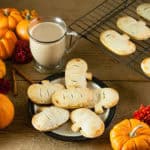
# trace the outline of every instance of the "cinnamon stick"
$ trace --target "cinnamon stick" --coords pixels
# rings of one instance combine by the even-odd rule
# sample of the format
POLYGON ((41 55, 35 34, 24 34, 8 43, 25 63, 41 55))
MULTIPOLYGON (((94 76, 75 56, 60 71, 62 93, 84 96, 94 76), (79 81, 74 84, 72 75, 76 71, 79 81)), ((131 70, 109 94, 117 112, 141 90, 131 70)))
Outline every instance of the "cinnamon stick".
POLYGON ((16 72, 13 68, 12 70, 12 74, 13 84, 13 92, 14 96, 17 96, 18 95, 17 88, 16 76, 16 72))
POLYGON ((31 84, 35 83, 31 80, 23 73, 14 65, 13 66, 13 67, 20 76, 22 77, 31 84))

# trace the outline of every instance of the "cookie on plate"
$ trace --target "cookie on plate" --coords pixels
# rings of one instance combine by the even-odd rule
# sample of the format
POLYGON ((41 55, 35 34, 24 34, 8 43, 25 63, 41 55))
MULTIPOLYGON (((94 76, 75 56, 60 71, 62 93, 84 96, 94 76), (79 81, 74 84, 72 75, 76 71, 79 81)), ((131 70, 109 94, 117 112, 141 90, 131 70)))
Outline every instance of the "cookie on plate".
POLYGON ((71 126, 72 131, 76 132, 80 131, 80 133, 84 136, 88 138, 94 138, 99 136, 103 134, 105 129, 105 126, 103 122, 99 116, 95 114, 92 110, 85 108, 79 108, 81 109, 77 109, 71 112, 71 120, 73 123, 72 128, 71 126))
POLYGON ((147 25, 146 27, 146 23, 143 21, 138 21, 132 17, 128 16, 125 16, 118 18, 117 23, 117 27, 121 30, 126 33, 133 38, 137 40, 146 40, 150 38, 150 29, 147 25))
POLYGON ((134 43, 130 41, 128 36, 126 35, 122 35, 116 31, 114 30, 105 30, 107 31, 103 31, 100 35, 100 40, 104 46, 108 48, 109 50, 118 55, 125 56, 125 55, 129 55, 135 52, 136 51, 136 47, 134 43))
POLYGON ((99 114, 104 112, 104 108, 108 108, 106 109, 114 107, 119 101, 119 94, 115 89, 111 88, 102 88, 99 95, 99 101, 97 101, 97 103, 95 105, 95 112, 99 114))
POLYGON ((50 106, 47 105, 47 106, 40 105, 34 104, 34 109, 36 114, 37 113, 41 112, 50 107, 50 106))
POLYGON ((136 10, 137 14, 147 20, 150 21, 150 3, 143 3, 139 5, 136 10))
POLYGON ((117 104, 119 100, 119 96, 118 92, 115 89, 109 88, 94 89, 94 90, 86 88, 73 88, 71 89, 65 89, 54 93, 52 97, 52 102, 55 106, 68 109, 73 109, 85 107, 86 108, 94 108, 96 113, 98 113, 99 114, 104 112, 103 108, 107 108, 108 109, 116 105, 118 105, 117 104))
POLYGON ((87 87, 87 83, 86 79, 92 80, 90 79, 92 79, 92 75, 91 73, 87 73, 88 67, 87 63, 82 59, 80 58, 75 58, 71 60, 67 63, 65 70, 65 83, 67 88, 83 88, 87 87))
POLYGON ((32 124, 34 128, 40 131, 50 131, 60 126, 69 120, 69 111, 64 109, 53 106, 52 106, 48 108, 43 110, 43 111, 34 115, 32 119, 32 124))
POLYGON ((141 68, 145 74, 146 75, 149 77, 150 77, 150 57, 146 58, 141 62, 141 68))
POLYGON ((64 86, 62 84, 56 83, 52 83, 47 80, 43 80, 40 85, 39 83, 38 83, 30 85, 27 91, 27 94, 31 101, 37 104, 51 104, 51 98, 53 94, 57 91, 64 89, 64 86))
POLYGON ((70 89, 66 89, 59 91, 55 92, 52 97, 52 103, 56 106, 68 109, 72 109, 84 107, 93 108, 94 106, 93 95, 93 91, 87 88, 72 88, 70 89))

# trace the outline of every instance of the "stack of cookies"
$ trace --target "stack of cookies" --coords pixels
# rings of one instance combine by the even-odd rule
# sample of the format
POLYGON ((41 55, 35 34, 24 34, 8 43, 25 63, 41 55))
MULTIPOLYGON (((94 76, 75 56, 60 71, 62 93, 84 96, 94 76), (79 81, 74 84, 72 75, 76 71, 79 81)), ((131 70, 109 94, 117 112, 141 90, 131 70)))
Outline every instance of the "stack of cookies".
POLYGON ((40 85, 40 83, 30 85, 27 92, 28 96, 33 103, 43 105, 47 105, 38 110, 38 113, 33 116, 32 120, 32 124, 34 128, 40 131, 51 131, 59 127, 65 123, 70 119, 72 123, 71 128, 73 132, 80 132, 84 136, 88 138, 94 138, 99 136, 103 134, 105 127, 104 123, 98 114, 104 113, 104 108, 108 109, 116 105, 119 100, 119 96, 118 92, 114 89, 110 88, 92 89, 87 87, 87 79, 92 81, 92 73, 87 72, 88 68, 87 64, 84 60, 79 58, 76 58, 69 61, 66 66, 65 73, 65 85, 58 83, 53 83, 47 80, 43 80, 40 85))

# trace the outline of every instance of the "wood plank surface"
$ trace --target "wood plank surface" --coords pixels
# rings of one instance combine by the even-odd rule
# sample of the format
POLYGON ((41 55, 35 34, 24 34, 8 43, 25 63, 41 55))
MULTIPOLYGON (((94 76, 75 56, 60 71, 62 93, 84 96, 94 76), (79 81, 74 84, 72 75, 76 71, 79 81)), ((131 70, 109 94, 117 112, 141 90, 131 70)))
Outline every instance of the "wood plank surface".
MULTIPOLYGON (((28 104, 26 91, 29 85, 24 79, 17 75, 17 80, 18 96, 14 97, 12 92, 9 93, 9 96, 14 104, 16 112, 14 121, 9 127, 3 130, 0 130, 0 150, 111 150, 109 139, 109 132, 113 125, 123 119, 132 117, 132 113, 142 104, 146 105, 150 104, 150 98, 149 94, 150 88, 150 83, 147 79, 135 72, 131 69, 115 61, 111 58, 102 53, 99 49, 84 39, 81 39, 77 45, 74 49, 66 58, 66 63, 70 58, 80 57, 84 59, 88 62, 89 66, 89 70, 97 77, 102 80, 111 87, 115 88, 119 91, 120 95, 120 101, 117 107, 116 113, 114 118, 110 126, 106 130, 105 134, 99 138, 87 141, 81 142, 65 142, 56 140, 41 133, 33 129, 28 112, 28 104)), ((100 0, 41 0, 43 1, 37 0, 24 1, 22 0, 4 0, 0 2, 0 7, 15 7, 21 9, 25 8, 36 9, 40 15, 60 16, 69 24, 74 20, 79 17, 90 9, 94 7, 102 1, 100 0)), ((48 76, 48 74, 41 74, 35 71, 33 67, 33 62, 25 65, 17 65, 18 68, 32 80, 36 81, 36 82, 41 80, 48 76)), ((12 65, 11 61, 7 61, 7 78, 11 80, 11 76, 10 73, 12 65)))

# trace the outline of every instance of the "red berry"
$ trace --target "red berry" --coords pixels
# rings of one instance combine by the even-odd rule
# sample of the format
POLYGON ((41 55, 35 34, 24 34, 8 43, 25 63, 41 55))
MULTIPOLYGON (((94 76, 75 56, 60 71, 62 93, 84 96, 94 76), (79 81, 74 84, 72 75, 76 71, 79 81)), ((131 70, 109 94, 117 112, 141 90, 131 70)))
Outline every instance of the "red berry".
POLYGON ((149 125, 150 125, 150 105, 147 106, 141 105, 139 109, 134 112, 133 117, 146 123, 149 125))
POLYGON ((16 63, 22 64, 29 63, 31 60, 32 62, 32 56, 29 46, 29 41, 23 40, 18 40, 16 44, 12 59, 13 62, 16 63))
POLYGON ((7 94, 9 92, 10 88, 10 81, 9 80, 1 79, 0 80, 0 93, 7 94))

